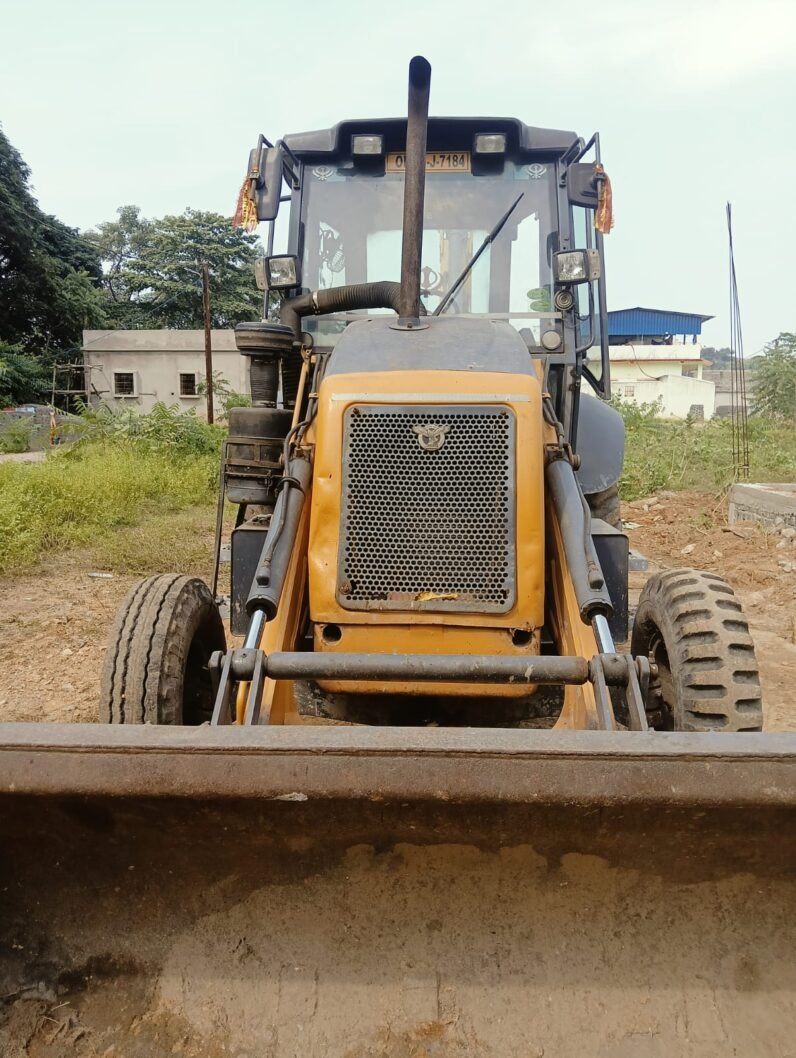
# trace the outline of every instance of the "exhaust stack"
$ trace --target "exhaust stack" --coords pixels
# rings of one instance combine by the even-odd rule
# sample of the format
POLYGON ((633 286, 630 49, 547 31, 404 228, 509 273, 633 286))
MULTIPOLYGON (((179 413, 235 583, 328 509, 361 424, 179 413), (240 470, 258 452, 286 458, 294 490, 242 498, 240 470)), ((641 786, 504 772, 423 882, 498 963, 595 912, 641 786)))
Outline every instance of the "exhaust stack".
POLYGON ((401 282, 399 316, 401 320, 418 320, 420 313, 420 290, 425 181, 425 168, 431 69, 429 62, 423 56, 414 56, 409 65, 408 96, 408 115, 406 145, 401 282))

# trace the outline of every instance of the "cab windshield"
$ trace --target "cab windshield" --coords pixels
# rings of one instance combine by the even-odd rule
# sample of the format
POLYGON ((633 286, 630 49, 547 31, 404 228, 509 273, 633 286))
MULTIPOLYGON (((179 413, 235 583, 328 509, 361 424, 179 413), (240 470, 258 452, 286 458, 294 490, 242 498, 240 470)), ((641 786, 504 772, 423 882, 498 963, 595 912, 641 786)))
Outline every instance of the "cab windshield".
MULTIPOLYGON (((542 329, 548 329, 559 314, 552 311, 551 256, 556 248, 555 166, 505 161, 498 170, 482 175, 453 170, 426 173, 421 298, 429 314, 433 312, 489 233, 521 193, 522 197, 495 241, 484 252, 444 312, 506 318, 535 345, 542 329)), ((317 289, 400 278, 404 178, 401 172, 368 173, 348 162, 339 166, 305 166, 302 205, 304 228, 302 286, 317 289)), ((311 318, 303 322, 326 345, 345 321, 366 312, 339 317, 311 318)))

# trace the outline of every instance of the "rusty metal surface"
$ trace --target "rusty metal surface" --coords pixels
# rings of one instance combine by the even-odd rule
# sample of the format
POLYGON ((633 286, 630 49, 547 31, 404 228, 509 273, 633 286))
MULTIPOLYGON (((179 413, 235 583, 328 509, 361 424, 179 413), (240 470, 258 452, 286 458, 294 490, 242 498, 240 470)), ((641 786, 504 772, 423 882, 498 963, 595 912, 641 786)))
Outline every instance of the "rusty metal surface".
POLYGON ((423 310, 420 298, 424 203, 426 175, 425 168, 430 90, 431 66, 423 56, 414 56, 409 66, 402 235, 401 278, 399 316, 402 320, 417 319, 423 310))
MULTIPOLYGON (((450 654, 327 653, 325 652, 274 652, 266 658, 266 671, 272 679, 369 680, 383 682, 402 681, 468 683, 583 684, 589 680, 589 664, 585 658, 530 655, 523 656, 450 654)), ((626 680, 626 671, 622 664, 611 668, 612 682, 626 680)))
POLYGON ((588 804, 796 805, 796 734, 706 734, 309 726, 172 728, 138 725, 105 727, 91 724, 0 724, 0 800, 7 801, 20 794, 100 795, 106 797, 201 797, 206 800, 243 797, 265 800, 295 793, 308 798, 588 804))
POLYGON ((184 729, 0 724, 0 1052, 4 1058, 89 1058, 112 1053, 129 1058, 421 1058, 608 1058, 723 1058, 734 1050, 746 1058, 783 1058, 796 1031, 796 735, 712 735, 317 727, 184 729))
MULTIPOLYGON (((108 796, 113 768, 127 785, 119 751, 105 757, 105 792, 14 795, 0 797, 0 1052, 4 1058, 90 1058, 111 1053, 130 1058, 517 1058, 546 1054, 562 1058, 726 1058, 783 1058, 796 1032, 796 833, 792 800, 768 767, 777 758, 793 774, 788 754, 753 753, 761 777, 735 769, 740 757, 702 746, 699 754, 673 753, 694 774, 688 804, 614 797, 628 779, 610 733, 600 753, 565 749, 569 772, 541 772, 534 781, 540 800, 519 776, 544 762, 544 754, 493 749, 487 759, 503 783, 491 787, 462 740, 453 755, 476 789, 475 802, 453 784, 438 755, 419 753, 417 738, 407 754, 425 801, 395 796, 406 775, 394 746, 367 758, 391 797, 380 801, 351 753, 340 753, 323 732, 311 758, 289 738, 276 753, 237 749, 214 751, 144 749, 131 755, 146 762, 131 796, 108 796), (264 795, 218 800, 220 786, 229 791, 239 766, 255 759, 264 795), (157 756, 179 775, 188 759, 195 768, 193 796, 166 797, 166 773, 148 771, 157 756), (336 761, 337 800, 315 796, 312 777, 326 753, 336 761), (746 789, 746 805, 721 777, 723 767, 746 789), (202 769, 211 792, 202 796, 202 769), (700 783, 707 796, 694 805, 700 783), (143 778, 155 779, 149 796, 143 778)), ((658 781, 684 784, 660 752, 636 756, 658 781)), ((45 756, 33 750, 30 766, 57 772, 59 750, 45 756)), ((72 773, 92 768, 90 752, 72 758, 72 773)))

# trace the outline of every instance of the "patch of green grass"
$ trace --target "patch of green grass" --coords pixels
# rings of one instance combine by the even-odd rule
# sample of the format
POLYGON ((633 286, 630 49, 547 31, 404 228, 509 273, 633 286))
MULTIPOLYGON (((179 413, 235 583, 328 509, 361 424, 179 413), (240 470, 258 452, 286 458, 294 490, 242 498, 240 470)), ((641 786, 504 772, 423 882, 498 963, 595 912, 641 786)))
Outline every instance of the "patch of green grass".
POLYGON ((209 579, 212 573, 215 509, 209 505, 163 514, 153 514, 146 517, 137 525, 120 527, 109 533, 103 534, 87 554, 91 569, 144 576, 164 572, 182 573, 202 576, 209 579))
MULTIPOLYGON (((649 496, 662 489, 676 490, 689 489, 720 492, 734 481, 732 426, 728 419, 717 419, 706 423, 664 420, 655 417, 656 408, 631 408, 624 403, 620 408, 626 424, 625 466, 620 483, 621 496, 626 500, 649 496)), ((796 481, 796 432, 789 424, 753 417, 749 422, 750 481, 796 481)))
MULTIPOLYGON (((218 468, 216 455, 196 454, 101 441, 79 445, 71 452, 59 452, 40 464, 0 464, 0 573, 12 572, 35 563, 48 552, 103 542, 118 527, 141 525, 152 514, 162 515, 199 505, 212 505, 215 499, 218 468)), ((160 559, 169 567, 169 556, 160 544, 160 559)))
POLYGON ((25 453, 30 450, 34 433, 34 425, 31 420, 21 419, 12 419, 8 418, 7 421, 0 420, 0 453, 6 454, 13 453, 25 453))

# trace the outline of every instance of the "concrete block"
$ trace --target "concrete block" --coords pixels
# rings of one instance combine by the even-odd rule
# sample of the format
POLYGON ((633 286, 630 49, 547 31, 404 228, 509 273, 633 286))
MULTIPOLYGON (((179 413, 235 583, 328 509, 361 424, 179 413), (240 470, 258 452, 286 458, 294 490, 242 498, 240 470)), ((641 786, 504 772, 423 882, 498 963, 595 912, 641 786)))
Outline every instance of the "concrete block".
POLYGON ((628 568, 628 572, 646 572, 649 568, 649 560, 639 552, 631 548, 629 553, 628 568))
POLYGON ((749 484, 743 483, 732 486, 729 498, 729 524, 752 521, 773 528, 783 525, 796 528, 796 483, 771 483, 749 484))

